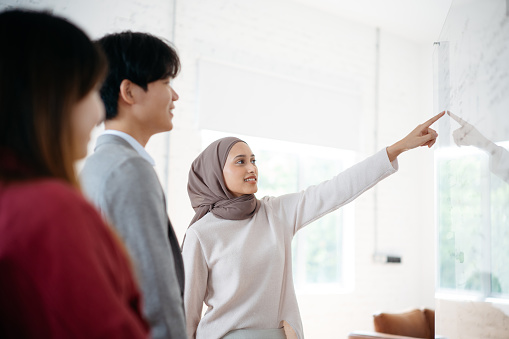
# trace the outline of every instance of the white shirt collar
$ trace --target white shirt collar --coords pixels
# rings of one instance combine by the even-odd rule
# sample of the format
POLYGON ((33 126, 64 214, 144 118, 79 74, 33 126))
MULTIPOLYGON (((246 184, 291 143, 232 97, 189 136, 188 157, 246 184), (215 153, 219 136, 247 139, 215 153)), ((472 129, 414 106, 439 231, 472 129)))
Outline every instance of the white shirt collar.
POLYGON ((108 134, 115 135, 122 138, 123 139, 127 142, 137 151, 139 155, 147 161, 153 166, 155 166, 155 162, 154 160, 141 144, 134 138, 128 134, 117 130, 107 129, 109 130, 106 130, 102 133, 103 135, 108 134))

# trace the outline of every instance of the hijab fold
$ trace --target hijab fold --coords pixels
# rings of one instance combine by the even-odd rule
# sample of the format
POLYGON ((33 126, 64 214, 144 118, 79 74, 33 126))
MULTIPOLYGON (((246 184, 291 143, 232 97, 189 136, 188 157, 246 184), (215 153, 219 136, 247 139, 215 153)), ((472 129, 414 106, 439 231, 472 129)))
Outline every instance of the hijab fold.
POLYGON ((231 148, 238 142, 245 142, 235 137, 227 137, 215 141, 206 148, 193 162, 189 173, 188 192, 195 215, 190 224, 190 226, 210 212, 219 218, 230 220, 241 220, 250 218, 260 209, 260 201, 252 194, 235 197, 228 189, 224 181, 223 170, 231 148))

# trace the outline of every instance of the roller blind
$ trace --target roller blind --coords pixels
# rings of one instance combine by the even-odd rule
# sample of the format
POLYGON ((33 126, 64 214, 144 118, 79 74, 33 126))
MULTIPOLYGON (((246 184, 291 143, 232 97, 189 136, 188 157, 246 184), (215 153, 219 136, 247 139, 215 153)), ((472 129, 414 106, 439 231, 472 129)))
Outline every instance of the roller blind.
POLYGON ((308 144, 332 147, 351 150, 358 150, 360 93, 352 89, 346 90, 307 83, 296 78, 285 77, 207 60, 199 60, 198 65, 198 98, 199 124, 200 128, 308 144))

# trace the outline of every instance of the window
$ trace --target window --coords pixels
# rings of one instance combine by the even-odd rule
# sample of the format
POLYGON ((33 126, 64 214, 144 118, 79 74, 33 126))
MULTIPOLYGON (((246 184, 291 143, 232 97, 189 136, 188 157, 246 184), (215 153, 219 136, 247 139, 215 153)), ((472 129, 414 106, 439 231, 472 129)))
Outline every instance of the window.
POLYGON ((438 193, 438 257, 439 263, 438 286, 440 291, 485 298, 491 297, 500 298, 509 298, 509 229, 509 183, 490 171, 488 154, 471 147, 463 147, 459 149, 455 147, 438 149, 436 162, 438 193))
MULTIPOLYGON (((323 217, 300 230, 292 242, 293 276, 295 285, 298 292, 327 293, 351 289, 353 276, 353 202, 342 208, 323 217)), ((258 192, 256 197, 275 196, 297 192, 331 178, 353 164, 355 153, 331 148, 307 145, 253 137, 235 135, 249 143, 256 156, 259 173, 258 192)), ((215 140, 225 136, 232 135, 221 132, 202 131, 203 149, 215 140)))

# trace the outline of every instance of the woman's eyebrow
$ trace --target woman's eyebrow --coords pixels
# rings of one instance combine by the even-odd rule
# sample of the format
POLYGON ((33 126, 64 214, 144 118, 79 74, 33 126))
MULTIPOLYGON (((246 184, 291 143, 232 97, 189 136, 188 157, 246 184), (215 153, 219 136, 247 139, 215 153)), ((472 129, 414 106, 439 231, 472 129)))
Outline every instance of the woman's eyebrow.
MULTIPOLYGON (((246 157, 246 155, 241 154, 236 156, 235 155, 234 159, 241 157, 246 157)), ((252 154, 251 153, 251 157, 254 157, 256 155, 252 154)))

